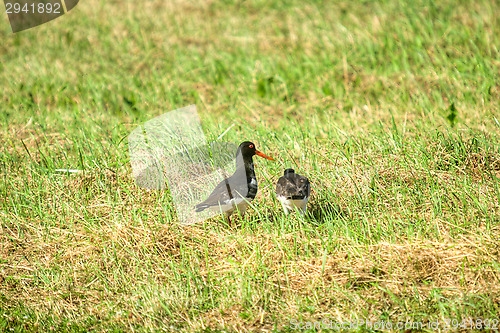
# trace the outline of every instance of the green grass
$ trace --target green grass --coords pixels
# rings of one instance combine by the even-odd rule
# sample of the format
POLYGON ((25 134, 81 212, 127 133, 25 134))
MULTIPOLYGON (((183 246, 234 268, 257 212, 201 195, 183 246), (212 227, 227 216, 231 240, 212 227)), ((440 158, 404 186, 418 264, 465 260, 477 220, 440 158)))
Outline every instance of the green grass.
POLYGON ((500 190, 499 85, 500 5, 495 1, 346 1, 214 1, 135 2, 118 0, 109 2, 87 1, 56 21, 12 35, 6 16, 0 23, 0 302, 0 331, 183 331, 187 332, 270 331, 293 332, 291 321, 415 321, 496 319, 500 310, 500 190), (224 139, 236 142, 251 140, 278 162, 256 158, 259 192, 252 209, 231 228, 219 217, 196 226, 178 226, 168 192, 142 190, 133 183, 126 138, 135 127, 165 112, 196 103, 207 139, 215 138, 235 123, 224 139), (314 186, 307 217, 285 216, 272 191, 285 166, 308 176, 314 186), (82 169, 85 173, 69 176, 54 172, 61 168, 82 169))

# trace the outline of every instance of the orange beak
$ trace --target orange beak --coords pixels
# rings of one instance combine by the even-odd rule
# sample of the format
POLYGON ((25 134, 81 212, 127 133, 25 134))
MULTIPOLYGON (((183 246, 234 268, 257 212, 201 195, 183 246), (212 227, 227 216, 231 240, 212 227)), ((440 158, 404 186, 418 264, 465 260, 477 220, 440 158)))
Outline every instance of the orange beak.
POLYGON ((269 159, 267 160, 275 161, 274 159, 266 155, 261 152, 256 150, 255 153, 257 155, 264 158, 269 159))

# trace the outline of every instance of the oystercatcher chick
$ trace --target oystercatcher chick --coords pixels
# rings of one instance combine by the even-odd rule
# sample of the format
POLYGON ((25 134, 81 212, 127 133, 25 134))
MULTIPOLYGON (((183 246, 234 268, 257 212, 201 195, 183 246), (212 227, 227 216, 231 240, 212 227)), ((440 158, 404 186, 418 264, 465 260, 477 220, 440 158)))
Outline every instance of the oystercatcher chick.
POLYGON ((286 214, 288 214, 288 211, 298 209, 303 216, 307 210, 307 204, 310 194, 310 183, 307 177, 295 173, 294 169, 289 168, 284 171, 284 176, 280 177, 276 186, 276 191, 277 197, 281 203, 286 214))
POLYGON ((195 206, 195 211, 200 212, 206 209, 218 212, 223 212, 231 224, 230 216, 237 210, 243 215, 249 204, 256 196, 258 187, 254 169, 253 156, 255 155, 274 161, 274 159, 262 153, 255 148, 255 144, 249 141, 245 141, 239 145, 236 154, 236 170, 234 174, 220 182, 206 200, 200 203, 195 206))

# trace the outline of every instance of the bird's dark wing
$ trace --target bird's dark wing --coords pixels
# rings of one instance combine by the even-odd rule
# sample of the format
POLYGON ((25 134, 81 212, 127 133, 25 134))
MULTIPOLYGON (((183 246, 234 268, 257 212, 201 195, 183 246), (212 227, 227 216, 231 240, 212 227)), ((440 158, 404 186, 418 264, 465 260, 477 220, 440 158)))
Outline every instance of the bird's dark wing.
POLYGON ((289 180, 285 177, 283 176, 279 178, 277 183, 276 186, 276 192, 277 196, 288 196, 287 194, 287 190, 289 182, 289 180))
POLYGON ((230 177, 225 179, 218 184, 206 200, 195 206, 195 211, 200 212, 208 208, 213 206, 217 206, 228 203, 231 199, 236 198, 245 197, 248 192, 248 185, 245 177, 237 177, 234 175, 230 177))
POLYGON ((308 198, 310 195, 311 188, 310 187, 310 183, 307 177, 303 176, 300 176, 302 181, 301 184, 301 188, 303 193, 305 193, 308 198))

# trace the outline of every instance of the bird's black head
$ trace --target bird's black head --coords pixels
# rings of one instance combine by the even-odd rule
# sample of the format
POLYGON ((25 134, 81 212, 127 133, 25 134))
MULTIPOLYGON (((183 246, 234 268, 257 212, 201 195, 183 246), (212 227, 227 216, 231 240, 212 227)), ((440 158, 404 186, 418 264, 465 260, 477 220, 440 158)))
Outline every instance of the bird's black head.
POLYGON ((254 156, 256 151, 255 144, 249 141, 245 141, 240 144, 237 151, 237 155, 240 154, 241 154, 244 156, 254 156))
POLYGON ((244 159, 247 159, 252 157, 255 155, 257 155, 273 161, 274 161, 274 159, 260 152, 255 148, 255 144, 249 141, 245 141, 240 144, 237 151, 237 157, 240 153, 242 155, 244 159))
POLYGON ((295 173, 294 169, 288 168, 289 169, 285 169, 284 174, 284 176, 287 176, 289 174, 293 174, 295 173))

